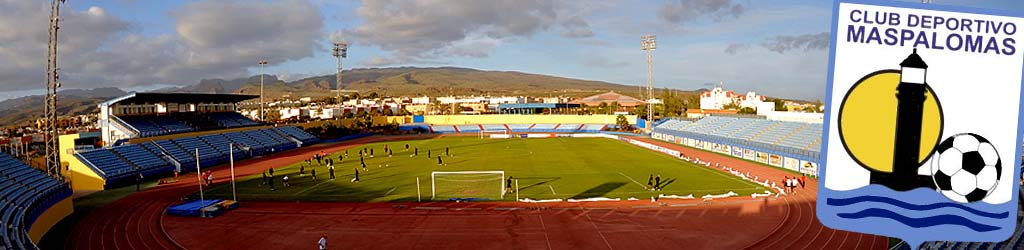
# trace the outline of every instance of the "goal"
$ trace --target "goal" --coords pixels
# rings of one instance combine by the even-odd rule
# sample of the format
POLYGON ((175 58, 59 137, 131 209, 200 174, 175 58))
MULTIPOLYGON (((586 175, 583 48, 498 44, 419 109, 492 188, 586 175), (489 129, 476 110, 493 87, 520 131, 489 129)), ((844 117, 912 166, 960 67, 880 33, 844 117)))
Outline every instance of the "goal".
POLYGON ((433 200, 444 199, 503 199, 506 189, 504 180, 505 176, 504 171, 457 171, 451 172, 435 171, 431 173, 431 196, 433 200))

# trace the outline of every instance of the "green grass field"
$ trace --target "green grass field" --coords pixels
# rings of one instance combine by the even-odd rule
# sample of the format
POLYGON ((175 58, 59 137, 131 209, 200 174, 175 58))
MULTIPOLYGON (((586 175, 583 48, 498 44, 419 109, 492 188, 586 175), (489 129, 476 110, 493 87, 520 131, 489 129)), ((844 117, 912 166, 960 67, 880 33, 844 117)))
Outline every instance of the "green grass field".
MULTIPOLYGON (((340 163, 337 159, 344 151, 329 154, 335 161, 337 179, 329 182, 326 167, 315 167, 319 182, 313 183, 307 166, 305 175, 299 176, 299 168, 305 161, 275 168, 275 191, 262 184, 262 175, 242 177, 236 185, 239 200, 384 202, 391 201, 415 201, 417 197, 416 179, 419 178, 422 198, 429 201, 431 194, 431 171, 504 171, 506 175, 518 179, 519 197, 535 199, 608 197, 625 199, 631 197, 646 199, 657 194, 701 196, 707 194, 721 194, 731 191, 744 195, 763 192, 765 188, 722 172, 693 164, 616 140, 597 138, 501 139, 482 139, 475 137, 447 137, 439 139, 404 141, 366 144, 349 150, 349 157, 340 163), (645 190, 649 174, 661 175, 663 187, 660 191, 645 190), (375 157, 364 157, 369 171, 362 171, 357 151, 363 148, 374 148, 375 157), (436 156, 444 153, 445 147, 450 147, 451 157, 441 157, 446 165, 438 167, 436 156), (382 152, 385 143, 396 152, 393 157, 388 157, 382 152), (281 177, 289 175, 291 187, 282 187, 281 177), (360 183, 351 182, 356 168, 360 170, 360 183), (414 148, 419 148, 419 156, 411 157, 414 148), (403 151, 406 143, 410 145, 409 151, 403 151), (434 158, 426 158, 429 149, 434 158)), ((493 197, 500 194, 501 183, 493 176, 488 180, 438 183, 438 189, 455 189, 469 193, 471 197, 493 197)), ((207 197, 231 199, 231 184, 221 184, 206 191, 207 197)), ((515 194, 507 194, 503 200, 515 200, 515 194)))

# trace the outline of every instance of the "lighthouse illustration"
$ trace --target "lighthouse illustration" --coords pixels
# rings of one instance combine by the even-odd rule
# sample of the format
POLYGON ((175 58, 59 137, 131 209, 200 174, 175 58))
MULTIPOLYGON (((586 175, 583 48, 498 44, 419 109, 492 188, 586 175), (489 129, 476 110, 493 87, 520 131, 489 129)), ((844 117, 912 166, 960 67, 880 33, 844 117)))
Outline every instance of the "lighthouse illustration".
POLYGON ((896 89, 897 108, 896 115, 896 125, 892 164, 892 172, 880 171, 868 168, 871 172, 871 183, 884 185, 896 191, 905 191, 920 187, 934 188, 934 183, 930 176, 917 174, 921 160, 919 154, 921 145, 923 106, 926 99, 927 85, 927 70, 928 66, 920 56, 915 48, 912 53, 900 63, 900 82, 896 89))

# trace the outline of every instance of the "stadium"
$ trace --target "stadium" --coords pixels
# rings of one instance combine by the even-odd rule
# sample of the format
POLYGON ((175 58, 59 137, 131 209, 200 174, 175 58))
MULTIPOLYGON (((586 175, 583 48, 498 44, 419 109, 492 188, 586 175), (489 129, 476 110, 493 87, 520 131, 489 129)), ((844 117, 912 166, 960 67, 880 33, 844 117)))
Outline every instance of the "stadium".
MULTIPOLYGON (((638 86, 538 74, 453 67, 462 63, 481 68, 507 68, 624 82, 637 81, 639 66, 618 60, 616 37, 622 27, 674 31, 723 33, 694 41, 675 36, 687 57, 701 58, 700 64, 730 65, 719 70, 671 59, 671 67, 762 86, 745 87, 789 96, 818 97, 817 89, 801 85, 816 80, 801 53, 819 57, 827 47, 828 32, 760 37, 724 29, 768 24, 726 23, 751 17, 745 10, 777 10, 758 1, 668 1, 660 6, 654 23, 598 8, 566 17, 561 3, 530 10, 531 2, 473 2, 334 3, 329 1, 241 2, 195 1, 142 8, 128 21, 116 18, 128 8, 72 5, 66 18, 90 21, 68 26, 76 36, 113 31, 100 39, 70 42, 67 64, 57 65, 58 30, 62 0, 50 0, 50 34, 46 53, 47 88, 42 103, 0 100, 0 115, 22 119, 29 112, 35 124, 0 131, 0 249, 306 249, 468 249, 912 249, 900 239, 827 228, 818 218, 818 177, 823 159, 825 103, 733 92, 681 71, 666 80, 711 87, 692 90, 665 88, 655 95, 652 55, 656 36, 642 35, 640 49, 646 56, 646 86, 638 86), (93 81, 133 88, 99 96, 83 89, 62 89, 57 72, 68 67, 67 83, 93 81), (342 69, 350 44, 372 47, 354 63, 366 68, 342 69), (314 76, 327 68, 312 65, 324 58, 336 63, 336 74, 314 76), (426 9, 465 4, 464 13, 426 9), (330 37, 332 48, 322 47, 327 28, 341 28, 330 37), (579 58, 582 70, 552 58, 579 58), (204 78, 249 75, 258 67, 260 75, 230 80, 204 78), (515 42, 514 51, 490 51, 515 42), (610 28, 598 20, 623 21, 610 28), (149 66, 144 61, 158 61, 172 66, 149 66), (283 73, 264 75, 264 66, 283 73), (782 80, 796 85, 773 85, 782 80)), ((1024 249, 1024 206, 1020 206, 1013 236, 1002 242, 925 242, 920 249, 1024 249)), ((803 16, 764 20, 776 31, 790 32, 794 22, 823 23, 803 16)), ((782 4, 786 7, 827 12, 819 3, 782 4)), ((634 14, 650 10, 610 3, 618 12, 634 14)), ((4 56, 22 48, 0 46, 4 56)), ((40 3, 32 10, 42 17, 46 8, 40 3)), ((20 18, 0 18, 0 27, 20 18)))
MULTIPOLYGON (((7 248, 34 248, 37 241, 73 249, 222 249, 254 245, 277 249, 300 248, 326 233, 343 248, 586 248, 590 249, 677 248, 682 241, 688 249, 774 249, 779 248, 882 249, 891 245, 887 238, 833 230, 823 227, 814 217, 815 176, 821 129, 820 124, 737 116, 708 116, 697 119, 666 119, 650 123, 631 115, 625 116, 630 126, 652 125, 650 135, 608 131, 620 117, 612 115, 439 115, 378 117, 376 123, 399 126, 392 134, 355 133, 334 138, 318 138, 296 125, 264 125, 234 111, 253 96, 237 95, 135 93, 101 103, 101 133, 62 135, 62 153, 66 153, 68 184, 63 184, 5 156, 7 182, 14 204, 6 207, 4 243, 7 248), (72 191, 122 192, 78 219, 72 215, 72 191), (796 176, 807 178, 804 186, 789 191, 779 183, 796 176), (43 233, 60 228, 67 227, 65 239, 44 238, 43 233), (78 221, 72 225, 57 225, 67 217, 78 221), (106 147, 92 147, 97 141, 110 142, 106 147)), ((90 202, 87 196, 75 202, 90 202)))

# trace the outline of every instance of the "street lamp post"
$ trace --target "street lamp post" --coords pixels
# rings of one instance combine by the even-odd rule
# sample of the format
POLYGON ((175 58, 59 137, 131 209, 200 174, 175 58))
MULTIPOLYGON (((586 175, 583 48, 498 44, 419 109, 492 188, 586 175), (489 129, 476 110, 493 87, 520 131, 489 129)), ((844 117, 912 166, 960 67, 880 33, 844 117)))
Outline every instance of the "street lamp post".
POLYGON ((653 120, 653 108, 652 104, 653 96, 653 67, 652 56, 653 52, 656 48, 656 36, 648 34, 641 37, 642 50, 646 52, 647 58, 647 88, 648 92, 647 101, 647 109, 648 113, 647 118, 647 123, 644 127, 650 128, 650 124, 653 120))
POLYGON ((261 122, 265 122, 265 118, 264 105, 265 104, 264 97, 264 67, 268 62, 265 60, 261 60, 257 63, 260 65, 260 113, 259 117, 261 122))

